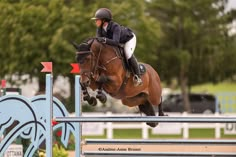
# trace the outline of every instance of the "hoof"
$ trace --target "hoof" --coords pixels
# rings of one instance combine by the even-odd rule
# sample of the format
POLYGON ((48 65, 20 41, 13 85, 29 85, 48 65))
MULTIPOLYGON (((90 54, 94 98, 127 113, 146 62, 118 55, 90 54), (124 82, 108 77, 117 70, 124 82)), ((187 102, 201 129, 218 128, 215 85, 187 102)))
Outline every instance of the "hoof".
POLYGON ((102 97, 104 98, 99 99, 101 103, 105 104, 107 100, 107 97, 102 97))
POLYGON ((107 99, 106 95, 102 93, 100 93, 96 95, 96 98, 99 99, 100 102, 104 104, 105 102, 106 104, 107 99))
POLYGON ((96 106, 97 105, 97 101, 95 97, 91 97, 88 101, 88 103, 92 106, 96 106))
POLYGON ((99 97, 95 97, 98 98, 101 103, 105 104, 107 100, 107 97, 106 96, 103 96, 99 97))
POLYGON ((158 124, 158 122, 150 122, 146 123, 146 124, 153 128, 157 126, 158 124))
POLYGON ((90 97, 91 96, 87 95, 83 97, 84 102, 85 101, 89 101, 90 97))
POLYGON ((158 116, 167 116, 162 112, 158 114, 160 115, 158 116))

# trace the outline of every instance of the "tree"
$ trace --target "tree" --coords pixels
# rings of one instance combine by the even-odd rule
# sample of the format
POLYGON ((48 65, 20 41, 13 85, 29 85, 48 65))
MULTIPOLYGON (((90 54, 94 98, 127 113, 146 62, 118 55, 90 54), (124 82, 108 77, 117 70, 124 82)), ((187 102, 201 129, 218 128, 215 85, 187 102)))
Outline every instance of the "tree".
MULTIPOLYGON (((73 75, 68 74, 71 69, 69 63, 75 62, 75 51, 71 43, 73 41, 79 43, 86 39, 86 38, 95 36, 96 28, 93 21, 90 19, 99 7, 109 7, 113 12, 114 16, 114 20, 134 30, 138 37, 138 42, 135 54, 139 60, 148 62, 150 59, 154 66, 156 59, 154 53, 157 47, 159 32, 159 23, 149 15, 146 14, 146 2, 133 0, 129 1, 94 1, 90 0, 76 1, 66 0, 62 1, 54 0, 38 0, 28 1, 14 0, 8 1, 4 0, 0 0, 0 24, 0 55, 1 59, 0 66, 1 67, 0 74, 1 78, 8 76, 21 76, 25 74, 29 75, 31 78, 34 77, 38 78, 39 82, 40 92, 45 90, 44 74, 39 73, 42 68, 40 62, 45 61, 52 61, 54 65, 53 72, 55 80, 58 75, 66 76, 70 78, 71 86, 72 88, 74 83, 73 75), (149 26, 151 23, 152 27, 149 26)), ((73 87, 71 91, 73 94, 73 87)), ((72 96, 71 101, 74 100, 72 96)), ((72 107, 70 111, 74 110, 72 107)))
MULTIPOLYGON (((167 81, 177 76, 177 79, 180 85, 184 100, 185 108, 186 111, 190 112, 190 107, 188 97, 189 87, 194 84, 211 81, 219 81, 220 72, 218 71, 221 58, 225 55, 225 47, 229 30, 228 26, 231 22, 227 20, 229 16, 225 11, 225 7, 227 3, 227 0, 200 0, 196 1, 180 0, 171 1, 159 0, 149 2, 149 7, 150 14, 160 21, 163 34, 160 46, 157 50, 158 55, 161 59, 157 65, 162 68, 162 74, 167 81)), ((219 70, 223 71, 226 69, 221 69, 219 70)))

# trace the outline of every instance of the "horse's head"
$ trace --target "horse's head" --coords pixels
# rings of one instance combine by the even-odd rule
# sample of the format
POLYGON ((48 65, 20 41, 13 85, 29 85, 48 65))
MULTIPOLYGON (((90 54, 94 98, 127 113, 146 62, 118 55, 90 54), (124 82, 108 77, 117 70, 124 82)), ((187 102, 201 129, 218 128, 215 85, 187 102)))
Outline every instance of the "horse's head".
POLYGON ((82 86, 86 87, 90 86, 90 87, 95 85, 96 87, 96 83, 95 83, 98 79, 99 75, 104 72, 114 71, 116 70, 113 70, 109 69, 107 65, 111 63, 115 63, 115 64, 112 65, 117 68, 117 65, 114 61, 118 58, 119 58, 116 53, 116 52, 112 46, 107 45, 103 43, 98 42, 97 38, 91 38, 84 42, 79 45, 74 44, 74 45, 77 50, 76 55, 76 59, 80 66, 81 71, 80 72, 81 76, 81 80, 80 81, 82 86), (93 85, 91 84, 93 81, 93 85))
POLYGON ((74 43, 73 44, 74 46, 77 50, 76 55, 76 59, 77 61, 80 65, 80 71, 81 79, 80 81, 82 85, 87 87, 88 86, 90 85, 92 77, 93 77, 95 72, 95 68, 97 60, 96 54, 92 51, 92 47, 93 43, 98 44, 100 44, 95 39, 97 38, 89 38, 84 42, 78 45, 74 43))

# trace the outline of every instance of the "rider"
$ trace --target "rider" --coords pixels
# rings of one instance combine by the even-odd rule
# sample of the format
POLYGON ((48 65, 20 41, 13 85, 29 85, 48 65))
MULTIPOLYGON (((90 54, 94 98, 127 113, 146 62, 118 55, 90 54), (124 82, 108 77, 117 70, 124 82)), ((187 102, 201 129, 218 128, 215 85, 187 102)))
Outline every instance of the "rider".
POLYGON ((141 75, 140 72, 137 61, 133 53, 135 49, 136 45, 136 35, 130 29, 120 25, 112 20, 112 14, 110 10, 106 8, 101 8, 96 11, 95 15, 96 16, 90 19, 96 20, 95 21, 97 28, 97 37, 99 42, 105 43, 109 45, 116 46, 120 46, 118 45, 123 44, 126 58, 131 66, 134 73, 134 85, 137 86, 142 85, 141 75))

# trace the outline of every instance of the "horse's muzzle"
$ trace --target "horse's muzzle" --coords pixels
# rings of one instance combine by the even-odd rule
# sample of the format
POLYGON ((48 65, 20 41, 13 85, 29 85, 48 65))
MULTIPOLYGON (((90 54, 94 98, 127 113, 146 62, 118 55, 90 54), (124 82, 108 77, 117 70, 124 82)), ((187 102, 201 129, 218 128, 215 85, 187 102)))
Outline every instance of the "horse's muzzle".
POLYGON ((90 86, 91 80, 90 82, 90 78, 88 74, 84 72, 84 74, 82 71, 80 79, 80 83, 83 87, 87 87, 90 86))
POLYGON ((84 83, 87 88, 90 84, 90 80, 88 80, 84 83))

